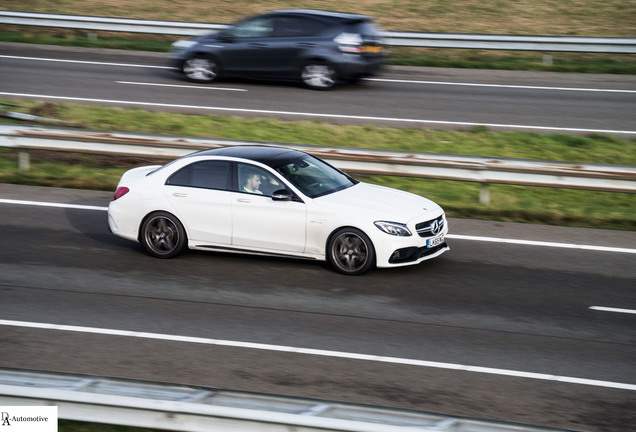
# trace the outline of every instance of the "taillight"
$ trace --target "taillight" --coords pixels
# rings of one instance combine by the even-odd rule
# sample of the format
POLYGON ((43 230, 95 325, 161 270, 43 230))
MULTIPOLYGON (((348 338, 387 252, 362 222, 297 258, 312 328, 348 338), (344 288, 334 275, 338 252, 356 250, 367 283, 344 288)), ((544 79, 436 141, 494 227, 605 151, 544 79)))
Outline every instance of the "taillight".
POLYGON ((334 42, 337 44, 340 51, 351 54, 360 54, 363 42, 362 36, 360 34, 352 33, 347 33, 345 32, 340 34, 334 38, 334 42))
POLYGON ((129 189, 126 187, 121 187, 121 186, 117 188, 113 198, 113 201, 118 199, 122 197, 129 192, 129 189))

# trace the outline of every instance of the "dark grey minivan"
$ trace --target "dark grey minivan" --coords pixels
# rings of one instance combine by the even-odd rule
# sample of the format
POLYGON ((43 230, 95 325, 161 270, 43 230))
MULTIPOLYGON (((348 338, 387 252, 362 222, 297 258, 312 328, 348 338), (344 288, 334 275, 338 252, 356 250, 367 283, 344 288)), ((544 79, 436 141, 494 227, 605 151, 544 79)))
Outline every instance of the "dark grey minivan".
POLYGON ((306 86, 313 89, 329 89, 339 81, 354 82, 364 77, 378 73, 384 63, 387 54, 380 28, 370 16, 354 14, 312 10, 284 10, 263 14, 246 19, 215 33, 175 42, 170 57, 173 64, 190 80, 198 82, 211 82, 223 77, 244 77, 251 78, 300 81, 306 86))

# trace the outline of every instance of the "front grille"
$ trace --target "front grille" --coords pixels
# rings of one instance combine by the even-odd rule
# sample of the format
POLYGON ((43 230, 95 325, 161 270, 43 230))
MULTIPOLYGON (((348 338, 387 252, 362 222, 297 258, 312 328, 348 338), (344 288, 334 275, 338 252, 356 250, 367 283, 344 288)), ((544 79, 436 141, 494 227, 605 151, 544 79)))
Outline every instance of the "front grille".
POLYGON ((443 231, 445 223, 445 219, 443 215, 435 219, 420 223, 416 225, 416 230, 419 236, 423 238, 434 237, 438 235, 443 231))

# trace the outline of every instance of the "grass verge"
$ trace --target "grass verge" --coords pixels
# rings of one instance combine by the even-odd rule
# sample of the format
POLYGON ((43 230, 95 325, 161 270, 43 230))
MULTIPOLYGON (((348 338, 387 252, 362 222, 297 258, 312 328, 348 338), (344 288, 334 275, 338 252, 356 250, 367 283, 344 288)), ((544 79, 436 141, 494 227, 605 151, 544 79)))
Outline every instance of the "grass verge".
MULTIPOLYGON (((440 131, 424 129, 407 129, 372 126, 345 126, 316 121, 293 122, 267 119, 253 119, 154 112, 137 109, 125 109, 31 101, 20 101, 18 111, 73 122, 80 127, 89 129, 287 143, 381 149, 450 154, 477 155, 481 156, 627 165, 636 165, 636 141, 605 135, 580 136, 513 132, 498 133, 479 127, 464 131, 440 131)), ((597 192, 503 185, 490 185, 491 202, 487 205, 479 203, 479 183, 382 176, 357 177, 367 181, 409 191, 431 198, 444 207, 450 217, 456 217, 628 230, 636 230, 636 200, 633 194, 597 192)), ((114 190, 120 176, 128 168, 157 162, 149 159, 82 155, 57 152, 31 151, 32 165, 30 170, 18 170, 18 152, 11 149, 0 149, 0 182, 9 183, 104 190, 114 190)), ((16 101, 4 101, 12 105, 16 101)))

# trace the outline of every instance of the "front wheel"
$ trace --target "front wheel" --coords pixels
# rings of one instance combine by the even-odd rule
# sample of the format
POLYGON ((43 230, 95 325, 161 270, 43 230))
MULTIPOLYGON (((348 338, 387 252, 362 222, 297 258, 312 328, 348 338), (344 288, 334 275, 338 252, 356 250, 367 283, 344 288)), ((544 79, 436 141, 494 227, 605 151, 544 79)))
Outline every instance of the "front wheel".
POLYGON ((320 62, 308 62, 303 68, 301 72, 301 80, 306 87, 316 90, 328 90, 336 84, 337 76, 335 69, 327 64, 320 62))
POLYGON ((161 258, 171 258, 177 256, 184 250, 186 243, 186 236, 184 228, 178 219, 174 216, 166 212, 157 212, 150 215, 143 223, 141 229, 141 242, 147 252, 156 257, 161 258))
POLYGON ((374 265, 375 261, 375 251, 370 239, 360 230, 353 228, 344 228, 337 231, 329 240, 327 253, 329 261, 338 272, 348 275, 359 275, 364 273, 374 265))
POLYGON ((185 60, 182 65, 182 71, 188 80, 195 82, 208 83, 217 80, 220 74, 220 68, 217 61, 213 58, 204 56, 195 56, 185 60))

